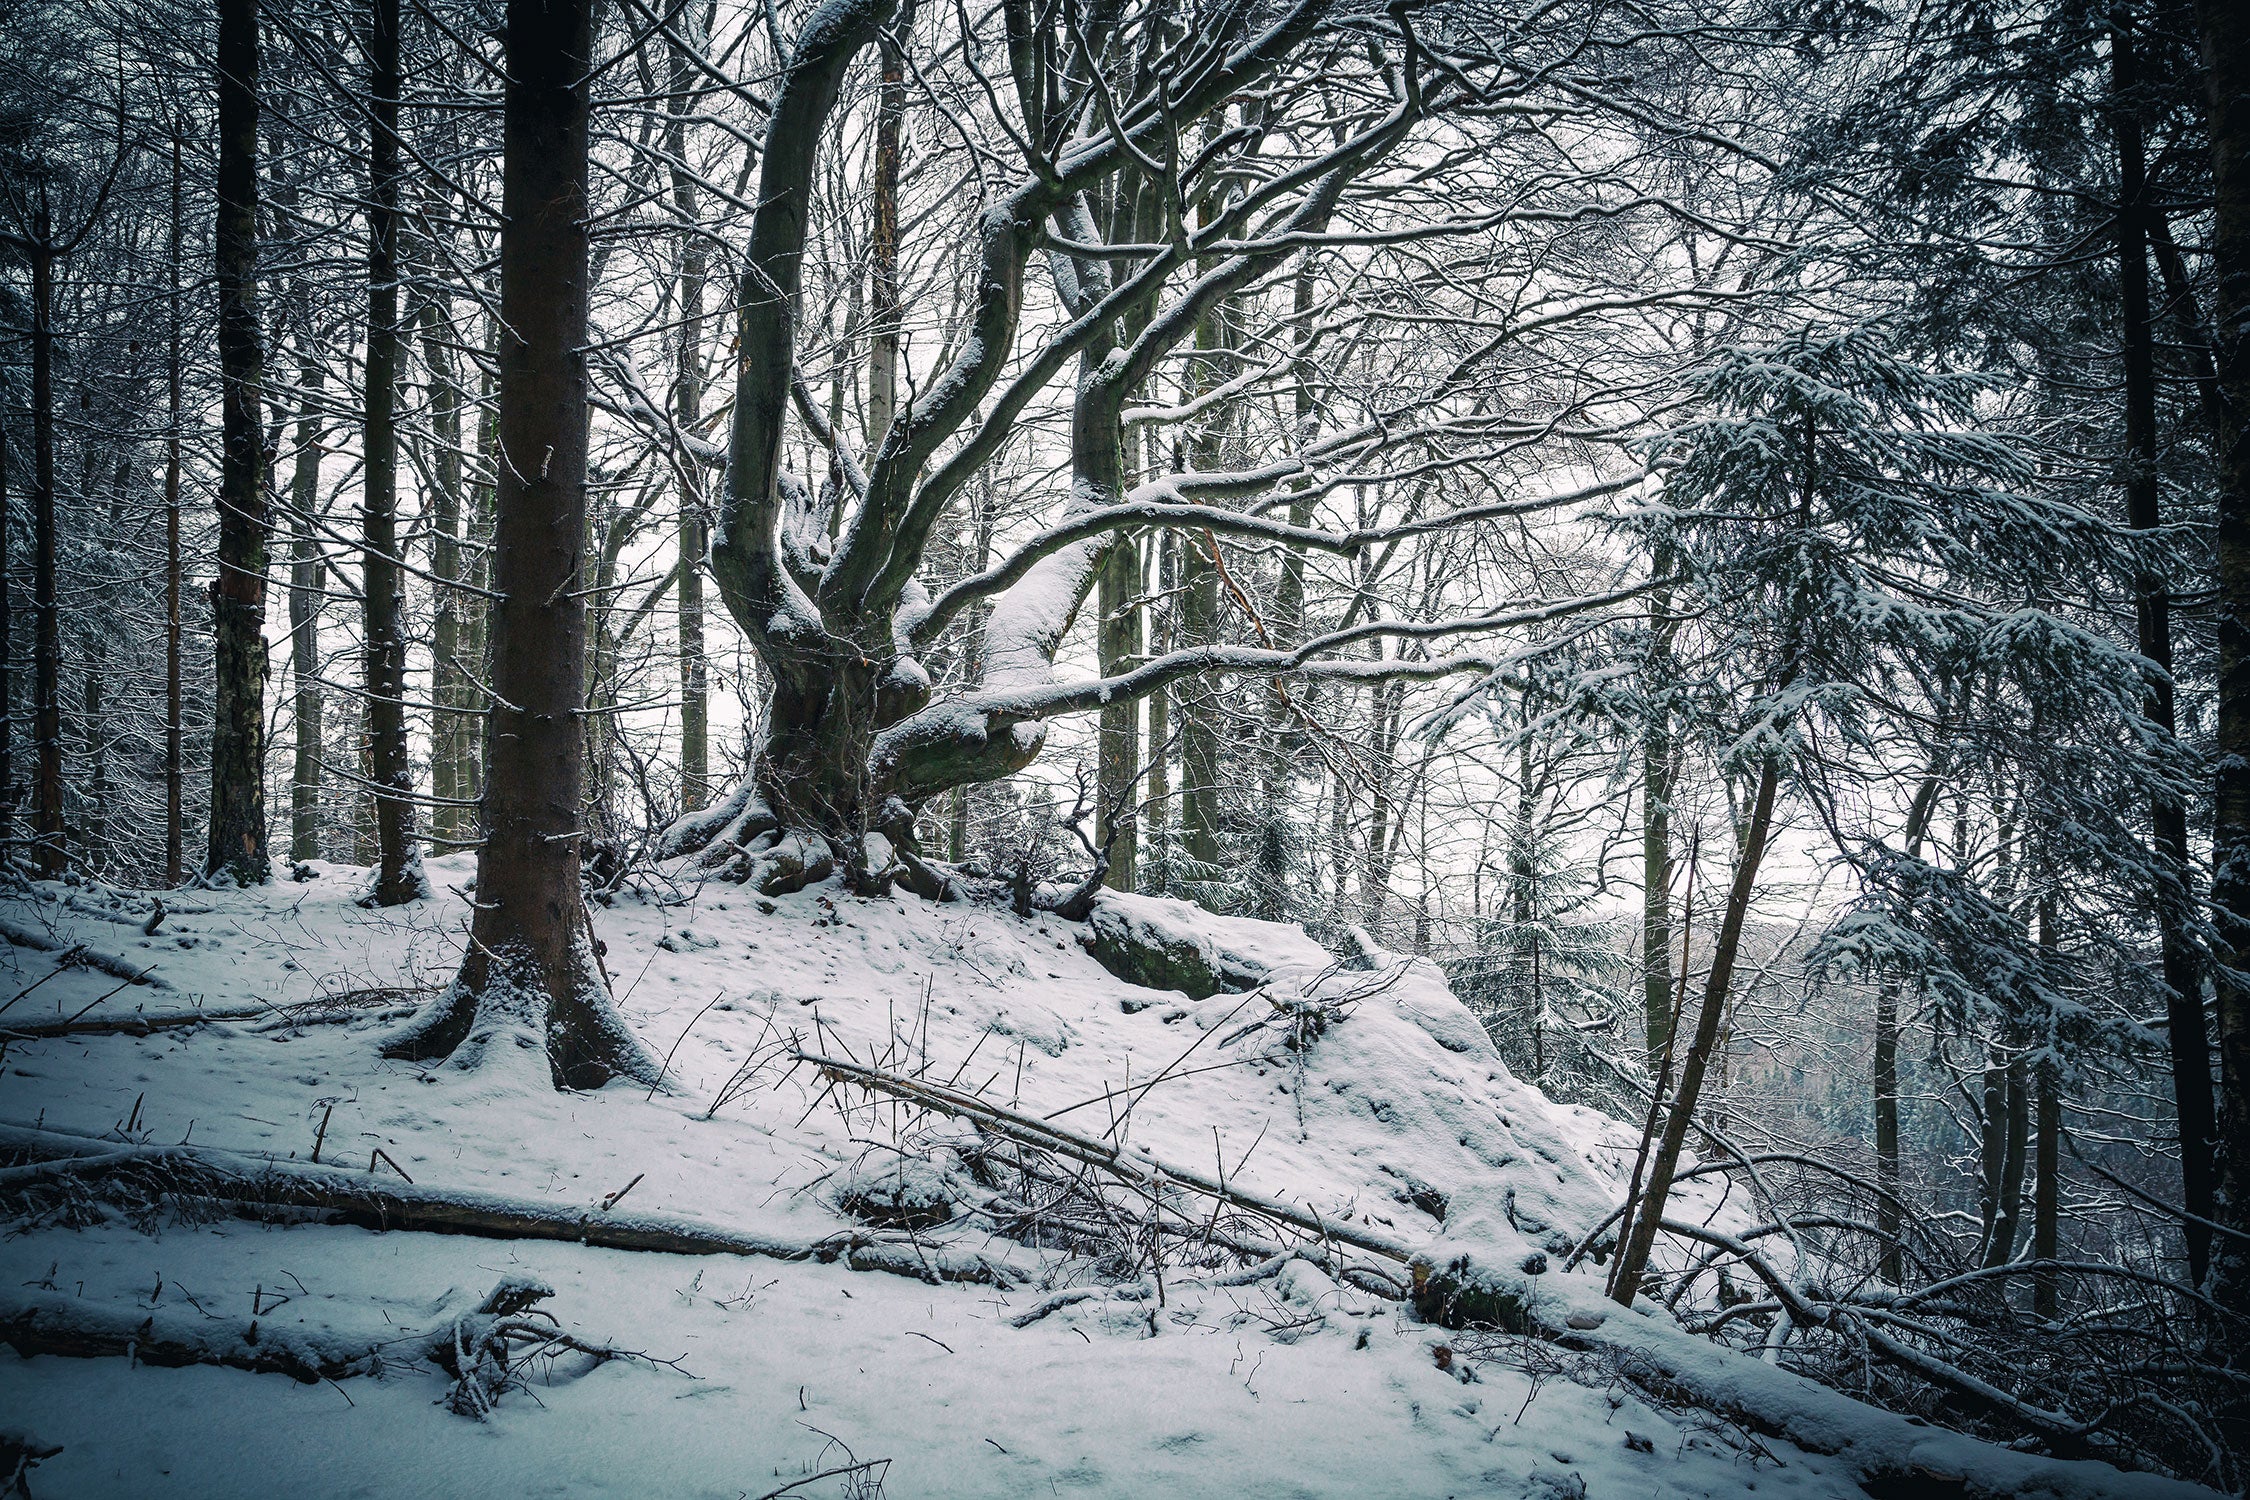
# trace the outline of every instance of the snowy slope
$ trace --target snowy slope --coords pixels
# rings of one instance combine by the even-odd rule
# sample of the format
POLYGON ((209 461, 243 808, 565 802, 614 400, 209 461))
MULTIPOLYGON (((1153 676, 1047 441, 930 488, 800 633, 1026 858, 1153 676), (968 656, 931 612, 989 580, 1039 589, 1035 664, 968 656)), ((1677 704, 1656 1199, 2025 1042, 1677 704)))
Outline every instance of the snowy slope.
MULTIPOLYGON (((433 1407, 445 1377, 403 1357, 380 1378, 301 1386, 277 1375, 0 1354, 0 1422, 65 1448, 37 1472, 36 1495, 593 1493, 755 1497, 823 1470, 881 1458, 884 1495, 1860 1495, 1851 1463, 1648 1407, 1622 1386, 1592 1387, 1453 1357, 1449 1336, 1300 1262, 1250 1285, 1103 1283, 1086 1260, 1002 1242, 963 1220, 917 1235, 911 1252, 990 1267, 994 1284, 937 1283, 764 1256, 682 1256, 308 1224, 168 1223, 147 1234, 116 1218, 85 1229, 46 1226, 0 1241, 0 1285, 122 1310, 399 1336, 402 1349, 512 1273, 545 1279, 565 1328, 675 1365, 614 1362, 512 1398, 483 1426, 433 1407), (1072 1286, 1097 1293, 1023 1327, 1011 1322, 1072 1286)), ((1559 1251, 1616 1204, 1633 1138, 1602 1116, 1558 1106, 1511 1076, 1431 966, 1373 953, 1346 967, 1298 932, 1138 898, 1111 899, 1096 919, 1184 942, 1259 988, 1198 999, 1121 982, 1086 952, 1087 928, 985 904, 853 899, 833 885, 770 902, 733 885, 679 885, 595 913, 622 1009, 668 1066, 668 1087, 560 1096, 520 1070, 418 1067, 377 1058, 387 1019, 295 1026, 286 1014, 173 1030, 10 1043, 0 1075, 0 1123, 288 1158, 407 1173, 419 1187, 477 1189, 598 1212, 670 1213, 805 1247, 855 1228, 835 1200, 925 1142, 918 1122, 889 1107, 861 1108, 771 1060, 782 1042, 915 1072, 1410 1245, 1471 1238, 1486 1258, 1559 1251)), ((442 981, 458 954, 468 860, 431 861, 438 899, 392 914, 357 907, 363 874, 335 867, 257 892, 182 892, 152 934, 149 897, 48 886, 0 913, 0 1005, 0 1028, 64 1017, 279 1007, 344 991, 442 981)), ((2079 1465, 2060 1493, 2183 1493, 2079 1465)), ((1575 1304, 1593 1282, 1549 1272, 1556 1295, 1575 1304)), ((867 1469, 791 1492, 844 1495, 867 1469)))

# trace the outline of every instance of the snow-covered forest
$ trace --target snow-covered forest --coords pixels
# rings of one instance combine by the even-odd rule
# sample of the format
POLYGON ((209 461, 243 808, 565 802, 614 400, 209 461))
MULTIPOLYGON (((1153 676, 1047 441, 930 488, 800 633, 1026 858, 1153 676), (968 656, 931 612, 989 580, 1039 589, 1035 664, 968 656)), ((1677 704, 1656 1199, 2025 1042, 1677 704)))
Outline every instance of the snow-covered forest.
POLYGON ((0 1494, 918 1496, 2185 1496, 2250 1490, 2250 9, 2229 0, 758 0, 0 0, 0 1344, 0 1494))

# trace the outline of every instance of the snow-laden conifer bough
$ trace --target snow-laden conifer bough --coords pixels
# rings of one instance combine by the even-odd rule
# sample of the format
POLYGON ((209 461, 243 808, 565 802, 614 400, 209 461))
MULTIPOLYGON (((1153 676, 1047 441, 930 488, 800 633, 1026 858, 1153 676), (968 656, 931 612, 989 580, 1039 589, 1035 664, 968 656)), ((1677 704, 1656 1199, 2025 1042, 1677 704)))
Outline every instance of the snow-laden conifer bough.
MULTIPOLYGON (((587 1478, 590 1451, 634 1433, 672 1493, 760 1493, 792 1478, 888 1460, 890 1494, 1014 1494, 1075 1472, 1093 1493, 1523 1494, 1668 1493, 2191 1495, 2174 1480, 2007 1448, 1870 1406, 1687 1330, 1662 1308, 1619 1309, 1592 1268, 1566 1264, 1617 1209, 1631 1133, 1517 1082, 1431 967, 1360 943, 1339 959, 1291 927, 1212 917, 1177 902, 1104 895, 1087 923, 1014 915, 1006 891, 948 870, 966 900, 856 899, 836 881, 776 900, 717 883, 661 900, 629 893, 600 914, 623 1013, 664 1067, 663 1084, 557 1094, 543 1071, 381 1062, 387 1000, 450 969, 458 907, 367 912, 356 872, 324 867, 296 888, 222 892, 144 935, 140 899, 91 887, 36 891, 39 946, 14 946, 0 1145, 0 1201, 11 1220, 0 1279, 0 1399, 42 1496, 101 1492, 97 1474, 185 1474, 187 1492, 218 1493, 251 1455, 280 1475, 314 1458, 265 1437, 277 1420, 405 1455, 376 1487, 407 1493, 460 1451, 434 1401, 508 1435, 484 1455, 522 1483, 587 1478), (83 943, 168 982, 108 998, 110 969, 66 958, 83 943), (352 965, 348 990, 308 976, 352 965), (330 1405, 274 1407, 296 1388, 330 1405)), ((1744 1241, 1746 1214, 1692 1169, 1672 1200, 1677 1245, 1725 1245, 1803 1328, 1854 1317, 1812 1271, 1744 1241)), ((1942 1368, 1922 1372, 1986 1427, 2054 1451, 2100 1452, 2101 1436, 1942 1368)), ((452 888, 468 870, 458 856, 432 868, 452 888)))

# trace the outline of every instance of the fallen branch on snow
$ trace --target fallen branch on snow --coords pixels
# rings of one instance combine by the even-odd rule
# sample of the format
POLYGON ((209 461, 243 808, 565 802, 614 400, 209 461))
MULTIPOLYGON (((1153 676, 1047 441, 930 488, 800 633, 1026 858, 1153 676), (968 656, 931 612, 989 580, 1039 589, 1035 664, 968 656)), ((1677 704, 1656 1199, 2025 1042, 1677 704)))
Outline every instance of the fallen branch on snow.
POLYGON ((256 1159, 200 1147, 121 1144, 19 1126, 0 1125, 0 1154, 23 1158, 25 1165, 0 1170, 0 1205, 36 1206, 35 1191, 68 1187, 99 1196, 106 1181, 119 1187, 128 1206, 146 1206, 152 1190, 182 1199, 223 1204, 248 1215, 306 1213, 375 1230, 449 1233, 501 1239, 542 1239, 623 1250, 695 1255, 729 1254, 828 1263, 930 1279, 1012 1285, 1023 1273, 987 1255, 919 1242, 912 1237, 853 1230, 809 1242, 751 1233, 672 1214, 607 1212, 468 1189, 428 1186, 302 1163, 256 1159))
POLYGON ((600 1364, 622 1357, 676 1368, 678 1363, 591 1343, 567 1333, 537 1304, 554 1296, 553 1288, 528 1278, 510 1277, 500 1282, 475 1308, 458 1314, 428 1334, 387 1330, 379 1337, 274 1321, 187 1316, 171 1309, 124 1308, 52 1292, 0 1296, 0 1339, 25 1359, 41 1355, 75 1358, 125 1357, 137 1363, 167 1368, 210 1365, 261 1373, 280 1373, 307 1384, 381 1373, 389 1365, 428 1362, 453 1377, 444 1402, 453 1412, 482 1421, 506 1392, 524 1385, 527 1366, 569 1354, 600 1364))

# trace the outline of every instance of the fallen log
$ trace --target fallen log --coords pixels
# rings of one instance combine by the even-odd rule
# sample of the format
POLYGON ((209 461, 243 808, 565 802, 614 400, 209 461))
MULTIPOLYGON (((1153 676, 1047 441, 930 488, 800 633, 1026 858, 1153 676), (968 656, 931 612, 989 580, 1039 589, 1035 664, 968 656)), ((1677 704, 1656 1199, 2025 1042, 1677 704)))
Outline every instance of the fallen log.
POLYGON ((853 1229, 810 1242, 762 1235, 669 1213, 611 1211, 510 1197, 474 1189, 436 1187, 290 1161, 252 1158, 202 1147, 123 1144, 14 1125, 0 1125, 0 1153, 23 1159, 25 1165, 0 1171, 0 1202, 22 1198, 41 1184, 66 1179, 96 1192, 105 1181, 118 1182, 144 1201, 155 1193, 220 1204, 251 1215, 304 1214, 374 1230, 461 1234, 486 1238, 549 1240, 611 1249, 693 1255, 737 1255, 843 1264, 852 1269, 886 1271, 922 1279, 1013 1285, 1024 1273, 993 1256, 900 1236, 853 1229))
POLYGON ((123 1015, 77 1016, 39 1021, 0 1023, 0 1040, 17 1041, 47 1040, 75 1036, 121 1035, 138 1036, 214 1023, 225 1024, 250 1023, 273 1029, 343 1023, 364 1019, 385 1019, 413 1013, 436 987, 395 987, 354 991, 339 995, 286 1003, 199 1010, 138 1012, 123 1015))
MULTIPOLYGON (((1684 1402, 1726 1417, 1747 1430, 1845 1461, 1865 1486, 1883 1487, 1944 1476, 1948 1492, 1984 1500, 2035 1493, 2067 1500, 2189 1500, 2212 1492, 2178 1480, 2119 1470, 2107 1462, 2021 1453, 1882 1409, 1682 1330, 1655 1314, 1622 1310, 1589 1279, 1543 1274, 1546 1258, 1502 1255, 1483 1265, 1455 1247, 1418 1253, 1387 1237, 1337 1224, 1288 1204, 990 1103, 959 1090, 845 1060, 800 1052, 792 1055, 834 1081, 847 1082, 971 1122, 1018 1142, 1113 1172, 1139 1187, 1175 1182, 1245 1209, 1412 1268, 1417 1309, 1447 1322, 1478 1321, 1567 1347, 1602 1352, 1621 1378, 1664 1401, 1684 1402)), ((1949 1382, 1925 1367, 1923 1376, 2009 1406, 2022 1406, 2004 1393, 1948 1367, 1949 1382)), ((2014 1413, 2048 1438, 2087 1430, 2058 1413, 2014 1413)), ((1825 1309, 1788 1288, 1791 1314, 1821 1320, 1825 1309)), ((1928 1358, 1885 1338, 1898 1363, 1912 1368, 1928 1358)), ((1031 1309, 1019 1327, 1033 1323, 1062 1303, 1053 1297, 1031 1309)))
POLYGON ((389 1363, 435 1364, 452 1378, 444 1404, 457 1414, 484 1420, 506 1391, 523 1386, 525 1368, 534 1361, 571 1353, 597 1364, 622 1357, 678 1365, 582 1340, 565 1332, 537 1305, 555 1295, 551 1287, 527 1277, 507 1277, 479 1302, 424 1333, 392 1327, 353 1333, 318 1324, 253 1317, 248 1320, 114 1305, 39 1289, 30 1295, 0 1293, 0 1340, 25 1358, 48 1356, 75 1358, 124 1357, 136 1363, 168 1368, 209 1365, 258 1373, 281 1373, 306 1384, 377 1374, 389 1363))
POLYGON ((38 951, 66 955, 69 966, 92 968, 129 983, 167 990, 173 988, 169 981, 154 973, 155 965, 138 966, 119 956, 103 952, 81 943, 65 943, 36 928, 0 918, 0 937, 13 944, 38 951))

